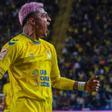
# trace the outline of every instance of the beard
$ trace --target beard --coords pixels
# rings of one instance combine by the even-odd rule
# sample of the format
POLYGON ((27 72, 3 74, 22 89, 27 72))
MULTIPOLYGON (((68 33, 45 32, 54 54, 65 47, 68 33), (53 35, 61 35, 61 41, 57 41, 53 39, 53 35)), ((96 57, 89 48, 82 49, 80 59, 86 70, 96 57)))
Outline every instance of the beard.
POLYGON ((47 26, 43 25, 39 26, 41 27, 36 28, 36 34, 37 34, 39 38, 46 37, 48 33, 48 29, 47 26))

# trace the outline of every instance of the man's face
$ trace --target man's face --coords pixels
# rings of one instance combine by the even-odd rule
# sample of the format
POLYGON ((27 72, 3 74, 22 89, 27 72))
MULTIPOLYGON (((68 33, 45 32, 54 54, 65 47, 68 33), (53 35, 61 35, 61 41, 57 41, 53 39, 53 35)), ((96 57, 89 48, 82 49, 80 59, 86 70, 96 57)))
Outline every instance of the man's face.
POLYGON ((35 30, 37 34, 38 32, 37 36, 38 34, 41 38, 42 35, 42 37, 47 35, 48 29, 48 25, 50 25, 50 22, 51 20, 47 13, 44 9, 40 9, 38 13, 37 11, 35 14, 35 19, 34 17, 35 21, 35 30))

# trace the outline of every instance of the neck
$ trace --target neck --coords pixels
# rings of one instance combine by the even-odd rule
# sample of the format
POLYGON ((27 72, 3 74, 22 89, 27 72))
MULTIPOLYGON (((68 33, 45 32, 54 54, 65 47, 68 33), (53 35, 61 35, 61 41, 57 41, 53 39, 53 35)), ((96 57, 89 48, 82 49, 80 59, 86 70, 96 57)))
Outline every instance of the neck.
POLYGON ((24 34, 29 37, 33 39, 33 40, 40 39, 38 37, 40 36, 36 35, 35 29, 30 25, 26 24, 23 28, 23 34, 24 34))

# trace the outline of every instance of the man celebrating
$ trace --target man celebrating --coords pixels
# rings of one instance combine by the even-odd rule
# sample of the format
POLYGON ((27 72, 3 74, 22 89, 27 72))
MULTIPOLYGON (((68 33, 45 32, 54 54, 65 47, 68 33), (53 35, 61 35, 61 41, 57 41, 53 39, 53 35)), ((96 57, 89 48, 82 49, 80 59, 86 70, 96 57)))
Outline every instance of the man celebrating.
POLYGON ((99 87, 99 82, 95 77, 86 82, 80 82, 65 78, 60 76, 60 72, 58 66, 57 57, 55 49, 53 45, 42 39, 42 38, 46 36, 48 31, 47 27, 50 23, 51 20, 47 13, 44 9, 43 3, 31 2, 27 3, 22 6, 19 12, 19 19, 20 23, 23 28, 23 33, 18 35, 14 37, 8 42, 5 44, 1 51, 0 56, 0 77, 2 77, 5 72, 8 71, 11 87, 13 98, 11 106, 11 112, 52 112, 52 87, 65 90, 76 90, 74 89, 91 92, 98 91, 99 87))

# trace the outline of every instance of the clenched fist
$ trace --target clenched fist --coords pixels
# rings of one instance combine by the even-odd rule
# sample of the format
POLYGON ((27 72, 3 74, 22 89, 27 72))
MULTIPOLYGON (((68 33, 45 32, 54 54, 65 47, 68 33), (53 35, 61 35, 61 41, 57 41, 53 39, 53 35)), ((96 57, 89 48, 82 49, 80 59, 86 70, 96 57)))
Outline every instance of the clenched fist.
POLYGON ((74 90, 85 91, 92 94, 93 96, 95 93, 95 96, 98 91, 100 86, 100 82, 97 77, 98 76, 95 76, 91 78, 86 82, 75 81, 73 88, 74 90))
POLYGON ((100 82, 96 76, 95 76, 91 78, 86 82, 85 87, 85 91, 90 92, 88 93, 98 92, 100 86, 100 82))

